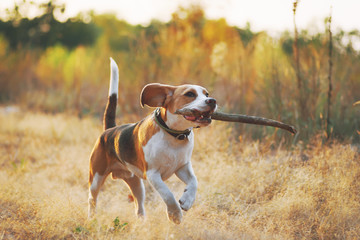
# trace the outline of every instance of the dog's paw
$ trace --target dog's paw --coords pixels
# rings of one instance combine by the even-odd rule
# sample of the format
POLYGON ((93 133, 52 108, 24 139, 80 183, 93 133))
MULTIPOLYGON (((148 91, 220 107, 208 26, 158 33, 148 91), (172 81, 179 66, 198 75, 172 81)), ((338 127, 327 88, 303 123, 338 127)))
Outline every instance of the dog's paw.
POLYGON ((192 206, 195 200, 195 197, 192 196, 188 194, 185 194, 188 192, 185 192, 182 197, 181 197, 179 201, 181 209, 183 209, 185 211, 189 210, 192 206))
POLYGON ((169 220, 175 223, 176 224, 180 224, 182 220, 182 212, 179 206, 174 207, 174 206, 172 207, 168 207, 167 212, 169 220))
POLYGON ((145 211, 143 209, 139 209, 136 213, 138 218, 145 218, 146 216, 145 211))

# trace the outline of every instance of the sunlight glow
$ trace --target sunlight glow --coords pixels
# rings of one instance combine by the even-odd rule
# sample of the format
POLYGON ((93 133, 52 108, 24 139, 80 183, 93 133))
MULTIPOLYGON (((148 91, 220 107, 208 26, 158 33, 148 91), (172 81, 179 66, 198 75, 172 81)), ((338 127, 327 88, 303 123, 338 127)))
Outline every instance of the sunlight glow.
MULTIPOLYGON (((199 5, 203 7, 207 18, 214 19, 225 18, 230 25, 234 25, 240 27, 245 27, 247 22, 250 22, 252 30, 259 31, 267 30, 272 35, 285 30, 293 30, 292 15, 292 0, 274 0, 276 1, 262 0, 247 1, 243 0, 226 0, 222 1, 212 0, 137 0, 120 0, 116 1, 108 0, 104 0, 100 1, 96 0, 60 0, 56 3, 65 3, 66 6, 65 17, 74 17, 80 12, 86 12, 92 10, 96 13, 114 13, 118 18, 123 19, 132 24, 140 24, 145 25, 149 24, 152 19, 156 19, 166 22, 171 19, 171 14, 177 10, 179 6, 186 7, 193 5, 199 5)), ((301 0, 298 8, 297 17, 297 24, 300 29, 307 29, 314 32, 323 31, 324 27, 324 19, 329 15, 331 6, 333 6, 333 30, 340 28, 347 31, 356 29, 360 29, 360 19, 358 15, 358 9, 360 9, 360 1, 354 0, 345 0, 341 1, 331 0, 301 0)), ((6 8, 12 8, 16 1, 6 1, 0 0, 0 14, 4 17, 6 8)), ((29 16, 33 17, 37 11, 33 9, 28 12, 29 16)), ((47 2, 47 0, 34 0, 34 2, 47 2)))

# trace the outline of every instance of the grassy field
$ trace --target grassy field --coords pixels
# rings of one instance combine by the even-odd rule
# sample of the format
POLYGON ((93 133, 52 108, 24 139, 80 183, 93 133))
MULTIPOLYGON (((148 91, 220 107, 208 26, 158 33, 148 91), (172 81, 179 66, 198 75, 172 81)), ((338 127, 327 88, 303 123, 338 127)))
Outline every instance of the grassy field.
MULTIPOLYGON (((87 118, 79 119, 73 116, 64 114, 51 115, 29 112, 7 113, 1 112, 0 120, 0 239, 262 239, 360 239, 360 161, 358 149, 350 145, 335 143, 330 146, 324 146, 319 139, 314 139, 307 149, 295 146, 290 150, 271 148, 271 141, 237 141, 233 139, 229 125, 216 122, 210 127, 196 131, 196 140, 193 158, 193 166, 199 182, 197 198, 193 208, 184 214, 183 222, 177 226, 167 220, 165 206, 159 197, 146 182, 147 194, 146 208, 148 216, 144 219, 136 219, 133 204, 128 201, 129 190, 123 182, 108 179, 99 196, 97 218, 92 220, 87 220, 88 174, 88 158, 94 143, 102 128, 101 123, 98 119, 87 118)), ((166 182, 179 199, 185 186, 175 176, 166 182)))

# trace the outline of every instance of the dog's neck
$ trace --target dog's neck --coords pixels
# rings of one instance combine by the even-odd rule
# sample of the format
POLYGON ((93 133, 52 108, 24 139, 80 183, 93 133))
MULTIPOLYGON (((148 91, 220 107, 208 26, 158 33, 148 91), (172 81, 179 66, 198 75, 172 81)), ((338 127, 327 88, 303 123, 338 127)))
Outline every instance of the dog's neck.
POLYGON ((187 129, 183 131, 180 131, 172 129, 167 125, 161 116, 161 112, 160 108, 157 108, 154 112, 154 119, 157 124, 159 127, 170 135, 178 140, 184 140, 188 139, 188 138, 191 133, 191 129, 187 129))
POLYGON ((164 108, 160 108, 160 112, 161 120, 162 118, 168 128, 179 132, 187 132, 192 130, 193 128, 193 126, 187 120, 186 121, 182 115, 174 114, 171 113, 168 109, 164 108))

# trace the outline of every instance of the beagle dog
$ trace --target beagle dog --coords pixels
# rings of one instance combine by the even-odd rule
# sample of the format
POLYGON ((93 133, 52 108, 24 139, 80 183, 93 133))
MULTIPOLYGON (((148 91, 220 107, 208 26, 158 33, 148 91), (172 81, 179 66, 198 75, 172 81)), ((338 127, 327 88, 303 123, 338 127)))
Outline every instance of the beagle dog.
POLYGON ((144 202, 145 198, 145 190, 143 180, 148 180, 150 184, 160 195, 167 207, 168 218, 178 225, 182 219, 182 210, 186 211, 190 209, 194 203, 198 183, 191 164, 191 159, 194 143, 194 137, 193 128, 208 126, 211 122, 211 115, 217 108, 216 99, 210 98, 206 89, 196 85, 189 85, 173 86, 156 83, 146 85, 142 90, 140 97, 141 106, 158 107, 153 113, 137 123, 116 126, 115 117, 118 93, 118 68, 114 60, 110 58, 111 73, 110 80, 109 96, 103 119, 104 131, 97 140, 91 154, 90 160, 89 179, 89 218, 93 216, 99 191, 109 173, 113 179, 121 179, 125 181, 130 189, 135 203, 137 216, 145 216, 144 202), (172 193, 164 182, 175 173, 175 175, 187 185, 182 196, 178 202, 172 193), (187 108, 195 114, 182 116, 174 113, 178 110, 187 108))

